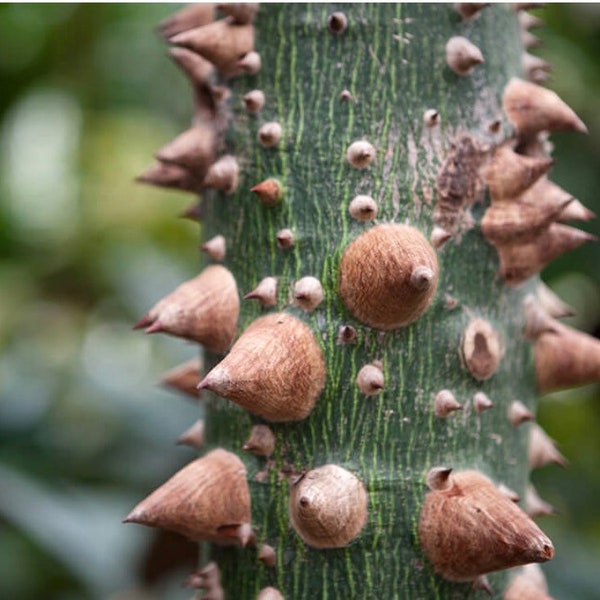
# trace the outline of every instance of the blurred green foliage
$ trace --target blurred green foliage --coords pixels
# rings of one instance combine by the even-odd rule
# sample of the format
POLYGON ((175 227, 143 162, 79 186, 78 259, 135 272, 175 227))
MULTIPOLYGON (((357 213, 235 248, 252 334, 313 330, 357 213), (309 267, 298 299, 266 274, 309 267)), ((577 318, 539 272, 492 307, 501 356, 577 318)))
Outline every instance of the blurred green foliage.
MULTIPOLYGON (((120 523, 123 517, 150 490, 194 456, 190 449, 176 448, 173 441, 198 417, 198 407, 156 386, 158 374, 197 354, 197 347, 163 337, 148 338, 131 332, 131 326, 161 297, 198 271, 198 225, 175 217, 194 197, 137 185, 132 179, 152 162, 152 153, 186 126, 192 108, 188 84, 166 56, 164 44, 152 33, 155 25, 177 7, 166 5, 47 5, 13 4, 0 6, 0 109, 2 113, 0 145, 0 279, 3 285, 0 306, 0 524, 0 598, 102 598, 142 587, 142 566, 153 532, 120 523)), ((181 587, 184 571, 163 589, 163 597, 189 597, 181 587)))
MULTIPOLYGON (((131 179, 150 165, 152 153, 188 125, 192 98, 187 83, 166 56, 165 48, 151 30, 178 5, 144 4, 0 4, 0 280, 2 284, 0 315, 0 597, 13 599, 188 598, 180 584, 187 572, 183 568, 153 586, 151 550, 157 535, 139 527, 121 525, 121 520, 134 504, 194 455, 188 449, 176 448, 172 441, 198 417, 198 407, 155 386, 158 374, 195 355, 197 348, 165 337, 150 339, 130 331, 131 325, 158 299, 198 271, 198 226, 174 217, 193 200, 192 196, 135 185, 131 179)), ((562 516, 542 523, 557 547, 556 559, 545 569, 556 599, 598 598, 600 550, 600 442, 600 405, 597 385, 549 396, 541 402, 539 420, 572 463, 567 471, 549 466, 533 475, 541 495, 557 507, 562 516)), ((556 135, 554 180, 600 214, 600 119, 596 99, 600 94, 600 5, 562 4, 535 11, 548 25, 537 33, 545 44, 534 51, 555 66, 549 85, 571 104, 589 126, 590 136, 556 135)), ((600 334, 600 246, 589 244, 556 261, 543 276, 577 311, 573 326, 600 334)), ((581 227, 598 232, 596 220, 581 227)))

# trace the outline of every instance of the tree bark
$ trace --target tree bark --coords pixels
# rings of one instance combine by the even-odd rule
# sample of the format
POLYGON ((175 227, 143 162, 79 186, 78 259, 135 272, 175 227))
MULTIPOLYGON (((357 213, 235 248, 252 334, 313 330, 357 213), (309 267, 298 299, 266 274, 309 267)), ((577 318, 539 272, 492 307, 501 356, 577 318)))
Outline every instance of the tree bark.
MULTIPOLYGON (((289 311, 310 325, 326 355, 327 377, 325 388, 309 418, 299 422, 270 425, 278 440, 271 460, 244 455, 252 493, 252 519, 258 541, 276 548, 276 567, 263 567, 252 549, 212 547, 211 553, 220 568, 226 597, 250 600, 266 585, 276 586, 286 598, 461 598, 473 595, 469 584, 451 583, 433 574, 421 549, 416 531, 428 468, 438 465, 479 470, 523 496, 527 479, 527 427, 515 428, 506 417, 507 405, 516 398, 535 411, 534 381, 529 343, 524 339, 521 301, 535 284, 509 289, 499 280, 497 254, 475 226, 456 225, 457 235, 439 250, 440 277, 436 298, 424 316, 408 327, 385 333, 365 326, 349 315, 338 295, 339 262, 350 241, 374 224, 353 220, 347 208, 357 194, 371 195, 379 205, 375 223, 409 223, 429 237, 435 225, 436 177, 453 144, 467 134, 484 143, 497 143, 503 135, 490 133, 490 124, 501 115, 501 93, 511 76, 520 75, 520 41, 516 15, 508 5, 493 6, 465 23, 451 5, 411 4, 263 5, 256 20, 256 46, 264 65, 258 75, 237 79, 232 85, 233 124, 228 147, 243 167, 239 188, 233 195, 205 194, 202 200, 205 237, 221 234, 228 240, 226 265, 234 273, 241 294, 249 293, 267 275, 279 278, 277 309, 289 311), (359 538, 344 549, 315 550, 303 542, 289 525, 288 484, 280 475, 284 469, 300 472, 326 464, 337 464, 359 476, 369 493, 369 519, 359 538), (466 325, 476 316, 488 320, 499 334, 504 354, 497 371, 488 381, 476 381, 460 362, 459 349, 466 325), (446 66, 445 46, 449 37, 463 34, 481 49, 485 62, 465 78, 457 75, 446 66), (292 284, 305 275, 319 278, 325 291, 325 301, 310 315, 289 303, 292 284), (362 395, 354 382, 359 368, 376 360, 382 361, 386 388, 376 396, 362 395), (364 138, 376 148, 375 164, 365 170, 352 168, 344 156, 349 144, 364 138), (248 189, 271 176, 283 182, 284 198, 275 208, 262 205, 248 189), (451 390, 464 409, 447 418, 436 418, 433 408, 435 394, 443 389, 451 390), (263 148, 256 140, 261 123, 280 122, 284 134, 276 148, 263 148), (243 112, 242 96, 256 87, 266 94, 266 107, 256 116, 243 112), (328 30, 328 16, 341 9, 348 18, 348 29, 337 36, 328 30), (495 402, 495 408, 478 416, 473 408, 473 395, 482 390, 495 402), (356 344, 339 344, 338 328, 349 324, 359 332, 356 344), (279 249, 275 238, 280 229, 291 229, 296 241, 291 249, 279 249), (440 126, 425 126, 423 113, 430 108, 440 113, 440 126), (351 100, 340 97, 348 89, 351 100)), ((254 423, 263 422, 230 403, 212 398, 206 404, 207 446, 239 450, 254 423)), ((257 301, 242 302, 241 331, 262 313, 257 301)), ((506 578, 504 572, 490 577, 494 589, 502 591, 506 578)), ((484 206, 479 202, 471 211, 478 221, 484 206)))
MULTIPOLYGON (((472 598, 472 575, 552 557, 552 545, 523 513, 523 527, 511 502, 491 528, 516 528, 517 545, 536 537, 540 552, 504 562, 487 559, 497 551, 482 544, 485 568, 432 565, 420 520, 428 486, 443 491, 448 472, 426 477, 433 467, 479 472, 521 500, 526 497, 530 425, 535 413, 536 377, 530 338, 536 338, 537 385, 543 390, 599 378, 600 346, 550 319, 528 295, 538 293, 538 271, 554 256, 587 240, 587 236, 554 221, 590 217, 582 207, 563 215, 573 200, 543 178, 551 165, 540 131, 559 129, 586 130, 575 114, 550 92, 518 80, 523 67, 519 20, 511 5, 494 5, 467 17, 451 4, 268 4, 255 17, 255 41, 245 15, 231 9, 241 25, 224 20, 181 35, 178 20, 167 23, 169 41, 197 51, 220 69, 229 92, 207 83, 212 68, 177 50, 196 86, 196 129, 158 153, 159 163, 141 179, 191 190, 203 187, 201 209, 205 239, 212 239, 210 254, 233 274, 243 300, 238 322, 241 336, 224 359, 208 353, 205 380, 199 385, 235 402, 204 390, 206 451, 221 448, 240 455, 249 476, 253 538, 246 546, 204 546, 204 561, 215 560, 221 572, 221 587, 227 598, 252 599, 267 586, 275 586, 287 599, 472 598), (299 493, 325 464, 343 468, 345 475, 329 467, 326 483, 359 480, 368 495, 367 521, 333 543, 325 526, 311 537, 290 514, 290 498, 305 508, 333 506, 333 518, 361 506, 362 494, 351 485, 354 496, 299 493), (276 443, 263 457, 240 451, 255 425, 269 426, 276 443), (278 291, 268 302, 258 302, 256 288, 265 278, 276 278, 278 291), (267 100, 261 110, 248 110, 243 97, 259 89, 267 100), (583 368, 566 346, 597 357, 583 368), (271 566, 258 560, 264 544, 275 548, 271 566), (256 48, 263 65, 257 73, 230 79, 257 66, 256 48), (210 161, 223 153, 231 156, 215 170, 210 161), (276 329, 286 332, 280 345, 272 344, 276 329), (193 142, 199 131, 208 132, 199 145, 193 142)), ((232 504, 227 482, 217 483, 219 472, 205 477, 208 463, 223 464, 241 499, 238 459, 220 451, 195 467, 210 498, 197 499, 193 475, 190 490, 185 491, 185 473, 136 508, 127 520, 169 527, 199 539, 230 541, 234 532, 247 543, 246 510, 232 504), (224 503, 219 523, 206 518, 211 502, 224 503), (200 520, 190 518, 190 497, 203 505, 200 520), (181 521, 171 522, 174 508, 184 513, 181 521)), ((237 319, 237 299, 229 273, 213 266, 195 283, 188 282, 173 296, 188 303, 196 291, 208 308, 201 326, 190 332, 187 318, 159 303, 136 327, 175 333, 222 351, 224 338, 205 331, 225 318, 228 332, 237 319), (222 302, 211 298, 209 281, 221 282, 222 302)), ((466 489, 474 480, 480 488, 472 513, 498 514, 480 504, 498 489, 473 473, 454 477, 466 489)), ((498 598, 507 582, 507 569, 489 575, 498 598)), ((554 456, 530 458, 536 466, 563 460, 550 443, 554 456)), ((474 550, 469 538, 453 554, 474 550)), ((452 483, 447 496, 467 495, 452 483)), ((475 541, 489 532, 467 531, 475 541)))

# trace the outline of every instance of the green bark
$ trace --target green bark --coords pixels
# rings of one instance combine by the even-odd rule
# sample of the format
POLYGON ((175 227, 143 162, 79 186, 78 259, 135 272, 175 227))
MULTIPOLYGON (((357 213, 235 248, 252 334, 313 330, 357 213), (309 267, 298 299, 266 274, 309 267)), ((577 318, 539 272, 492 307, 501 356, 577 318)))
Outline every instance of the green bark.
MULTIPOLYGON (((450 4, 269 5, 262 6, 256 21, 256 48, 262 58, 261 72, 232 82, 232 126, 227 135, 228 149, 242 164, 240 186, 232 196, 208 192, 202 197, 205 238, 222 233, 229 243, 225 265, 234 273, 241 295, 251 291, 264 276, 279 277, 278 307, 306 321, 318 337, 327 361, 327 384, 310 417, 298 423, 270 424, 278 439, 272 461, 239 452, 256 419, 232 403, 205 394, 207 448, 222 447, 241 454, 248 469, 252 498, 252 519, 258 542, 274 546, 278 562, 273 569, 259 563, 255 549, 211 547, 205 551, 219 563, 226 598, 251 599, 266 585, 276 586, 288 600, 325 599, 485 597, 467 584, 450 583, 435 575, 420 547, 417 531, 419 512, 426 490, 423 476, 435 465, 477 469, 523 496, 527 478, 527 424, 516 429, 505 416, 509 403, 517 398, 534 411, 535 395, 529 343, 524 339, 521 301, 534 283, 510 290, 497 279, 498 259, 477 226, 461 233, 439 249, 440 279, 435 300, 425 315, 412 325, 388 333, 372 330, 351 317, 338 296, 338 267, 344 247, 371 224, 352 220, 347 204, 356 194, 370 194, 380 204, 376 222, 410 223, 429 237, 436 202, 435 179, 453 142, 466 133, 483 142, 498 142, 503 135, 491 136, 487 125, 501 114, 501 95, 508 78, 519 75, 520 42, 516 15, 508 5, 493 5, 471 21, 462 21, 450 4), (342 466, 361 478, 369 493, 369 519, 360 536, 345 549, 315 550, 303 543, 288 523, 288 485, 279 475, 285 465, 301 471, 330 463, 342 466), (505 351, 497 372, 487 381, 477 382, 460 363, 459 344, 466 325, 475 315, 487 319, 499 333, 505 351), (448 38, 462 34, 480 48, 486 60, 468 77, 458 77, 446 65, 444 48, 448 38), (289 304, 289 285, 307 274, 319 278, 325 290, 325 301, 310 315, 289 304), (385 389, 374 398, 360 394, 354 382, 358 369, 376 359, 383 361, 385 389), (366 170, 351 169, 344 156, 349 143, 364 137, 377 149, 376 163, 366 170), (248 189, 268 177, 277 177, 285 187, 284 200, 274 208, 262 205, 248 189), (433 398, 440 389, 450 389, 465 409, 444 420, 433 416, 433 398), (283 138, 276 148, 262 148, 256 140, 260 124, 276 120, 283 126, 283 138), (244 113, 241 97, 255 87, 265 92, 266 106, 257 116, 244 113), (327 31, 328 15, 342 9, 348 17, 349 28, 339 36, 327 31), (494 408, 478 416, 473 409, 472 396, 481 389, 496 403, 494 408), (352 324, 359 332, 356 344, 336 344, 338 326, 352 324), (292 228, 297 243, 285 251, 276 246, 277 230, 292 228), (440 112, 441 127, 430 130, 423 125, 423 112, 431 107, 440 112), (353 94, 350 102, 339 99, 344 88, 353 94), (267 479, 258 483, 255 476, 266 469, 267 479)), ((263 312, 256 301, 246 300, 242 306, 240 331, 263 312)), ((489 577, 498 597, 505 585, 505 573, 489 577)), ((474 220, 480 220, 485 202, 473 207, 474 220)))

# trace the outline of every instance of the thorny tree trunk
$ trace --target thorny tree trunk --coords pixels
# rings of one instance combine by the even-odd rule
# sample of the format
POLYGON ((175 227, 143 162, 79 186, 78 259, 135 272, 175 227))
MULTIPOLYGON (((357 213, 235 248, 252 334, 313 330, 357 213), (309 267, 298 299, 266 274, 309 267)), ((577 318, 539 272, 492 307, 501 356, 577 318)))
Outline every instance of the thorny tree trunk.
MULTIPOLYGON (((536 383, 531 338, 551 349, 538 355, 538 385, 546 389, 597 377, 597 365, 571 381, 561 378, 554 340, 567 347, 570 334, 538 308, 539 301, 556 317, 560 312, 540 291, 536 274, 555 254, 584 241, 586 237, 553 222, 566 219, 567 200, 550 203, 541 129, 583 129, 583 124, 555 98, 512 78, 543 75, 543 64, 523 63, 518 13, 508 5, 494 5, 466 19, 450 4, 276 5, 264 5, 256 16, 254 47, 263 62, 258 73, 249 26, 222 22, 214 39, 203 30, 171 22, 170 41, 200 53, 228 76, 227 89, 206 85, 207 74, 181 49, 173 55, 195 81, 198 109, 194 122, 208 147, 189 160, 163 148, 161 163, 141 179, 194 190, 203 179, 201 209, 205 239, 224 236, 227 250, 222 263, 233 275, 242 300, 238 326, 243 338, 200 386, 235 401, 231 402, 203 389, 207 451, 221 447, 240 456, 248 472, 253 534, 243 527, 245 516, 198 527, 169 521, 148 499, 128 519, 172 528, 199 540, 251 539, 247 545, 204 546, 204 558, 218 563, 225 598, 254 599, 262 588, 274 586, 289 600, 320 598, 459 598, 479 596, 470 586, 478 574, 551 557, 551 546, 524 514, 505 511, 502 496, 476 492, 463 510, 487 513, 514 554, 473 520, 462 523, 461 507, 433 507, 420 535, 419 518, 427 491, 426 474, 434 467, 478 471, 524 499, 528 478, 528 446, 535 406, 536 383), (240 451, 255 424, 266 424, 275 436, 275 447, 267 458, 240 451), (361 528, 362 485, 368 494, 367 523, 361 528), (311 471, 324 465, 338 465, 362 481, 340 471, 311 471), (236 157, 239 175, 231 159, 207 166, 224 153, 236 157), (280 312, 288 317, 254 323, 259 317, 280 312), (434 531, 434 549, 425 551, 427 531, 434 531), (256 288, 266 278, 276 278, 276 293, 266 285, 256 288), (455 564, 448 554, 464 556, 467 566, 455 564), (549 383, 548 372, 560 373, 549 383)), ((223 295, 203 318, 210 326, 226 328, 225 347, 231 340, 231 321, 237 318, 237 296, 227 275, 211 270, 223 295)), ((224 470, 202 491, 210 506, 245 501, 237 477, 224 470)), ((181 330, 158 306, 139 324, 201 341, 212 350, 223 351, 223 339, 181 330)), ((443 471, 429 477, 430 495, 469 496, 468 486, 443 471)), ((489 582, 499 598, 508 581, 507 570, 491 574, 489 582)), ((207 597, 218 598, 219 586, 210 575, 197 577, 210 588, 207 597)), ((204 374, 222 358, 209 353, 204 374)), ((213 239, 212 256, 221 260, 221 246, 213 239)), ((179 487, 174 500, 168 494, 160 501, 178 503, 182 493, 179 487)), ((570 216, 588 217, 579 205, 570 216)), ((477 490, 488 485, 475 477, 477 490)))

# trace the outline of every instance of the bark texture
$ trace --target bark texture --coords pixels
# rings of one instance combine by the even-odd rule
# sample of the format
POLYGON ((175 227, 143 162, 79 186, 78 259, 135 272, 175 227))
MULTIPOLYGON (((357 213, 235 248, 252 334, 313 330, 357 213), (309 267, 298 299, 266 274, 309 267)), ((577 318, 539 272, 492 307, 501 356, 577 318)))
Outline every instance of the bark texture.
MULTIPOLYGON (((189 322, 225 336, 228 355, 207 354, 202 381, 206 453, 221 448, 242 458, 218 451, 235 469, 202 500, 209 506, 251 496, 251 522, 220 517, 207 535, 193 528, 194 480, 154 493, 168 508, 143 501, 127 520, 188 532, 190 537, 234 544, 204 546, 202 563, 214 563, 191 578, 212 600, 279 597, 272 587, 289 600, 393 598, 458 599, 492 593, 488 582, 471 587, 476 575, 496 568, 489 578, 497 598, 507 586, 507 567, 553 558, 553 544, 514 503, 526 497, 529 466, 565 461, 535 423, 535 378, 531 340, 536 340, 537 386, 544 390, 598 379, 600 343, 555 321, 566 314, 560 302, 539 292, 537 273, 548 261, 591 237, 554 221, 590 218, 591 214, 545 177, 551 166, 543 129, 585 130, 585 125, 554 93, 518 78, 544 76, 522 61, 519 18, 512 6, 462 4, 267 4, 256 15, 252 6, 230 4, 227 17, 211 24, 197 7, 167 23, 174 58, 196 85, 194 127, 160 151, 157 164, 139 180, 202 193, 200 205, 188 214, 202 214, 207 262, 222 262, 235 278, 226 303, 215 285, 199 291, 189 282, 154 307, 136 326, 197 340, 216 352, 224 349, 191 334, 189 322), (245 297, 238 316, 237 294, 245 297), (581 352, 591 357, 582 367, 581 352)), ((231 283, 229 271, 211 266, 198 280, 218 271, 231 283)))
MULTIPOLYGON (((227 598, 252 599, 266 585, 276 586, 287 599, 458 598, 482 596, 467 584, 451 583, 435 575, 422 552, 416 529, 425 493, 425 474, 432 466, 477 469, 523 496, 527 479, 527 426, 515 428, 506 417, 509 404, 516 398, 535 411, 534 379, 529 344, 525 339, 520 303, 533 284, 510 290, 498 279, 498 255, 471 220, 480 220, 484 205, 476 174, 482 145, 498 143, 509 128, 506 121, 492 134, 489 125, 501 116, 501 93, 511 77, 520 75, 520 42, 516 15, 508 5, 493 6, 471 21, 463 21, 450 5, 414 4, 296 5, 262 5, 256 21, 256 49, 262 57, 262 71, 232 83, 233 124, 226 141, 242 166, 239 187, 231 196, 207 192, 202 199, 205 239, 221 233, 228 241, 225 265, 234 272, 241 295, 251 292, 264 277, 278 277, 278 307, 305 321, 316 334, 327 360, 326 386, 309 418, 291 424, 269 424, 278 439, 271 459, 243 455, 251 485, 252 514, 258 545, 265 542, 276 549, 275 567, 262 566, 254 549, 211 547, 210 554, 220 566, 227 598), (343 251, 354 238, 377 223, 408 223, 430 237, 435 219, 456 235, 438 251, 440 280, 430 309, 412 325, 388 332, 368 328, 349 314, 338 294, 339 266, 343 251), (306 471, 327 464, 339 465, 357 475, 368 489, 368 521, 358 538, 345 548, 318 550, 306 545, 291 527, 288 512, 289 485, 282 473, 306 471), (498 334, 502 355, 497 371, 486 381, 477 381, 464 366, 459 350, 466 326, 475 318, 485 318, 498 334), (445 44, 454 35, 464 35, 482 51, 485 62, 462 78, 446 65, 445 44), (325 291, 324 300, 311 314, 293 305, 293 283, 305 276, 318 277, 325 291), (381 361, 385 388, 373 397, 361 393, 355 382, 359 369, 375 360, 381 361), (275 206, 265 206, 248 190, 265 179, 277 178, 284 187, 283 200, 275 206), (375 161, 365 169, 352 168, 345 156, 348 148, 355 140, 367 140, 376 149, 375 161), (349 214, 349 204, 356 195, 370 195, 379 205, 375 222, 358 221, 349 214), (464 409, 444 419, 434 415, 434 398, 441 389, 451 390, 464 409), (258 141, 258 129, 266 122, 280 123, 283 137, 275 147, 265 148, 258 141), (267 100, 261 113, 247 114, 241 98, 252 89, 262 89, 267 100), (328 30, 328 17, 340 9, 347 15, 348 28, 339 35, 328 30), (479 415, 473 408, 473 396, 482 390, 494 401, 494 408, 479 415), (356 342, 339 344, 338 329, 346 324, 357 329, 356 342), (276 235, 284 228, 293 231, 294 247, 279 249, 276 235), (439 112, 439 124, 429 128, 423 120, 428 108, 439 112), (458 157, 443 179, 437 176, 451 153, 458 157)), ((237 451, 259 420, 229 402, 210 396, 206 404, 206 445, 237 451)), ((243 301, 241 330, 266 311, 254 300, 243 301)), ((505 574, 489 577, 498 594, 505 586, 505 574)))

